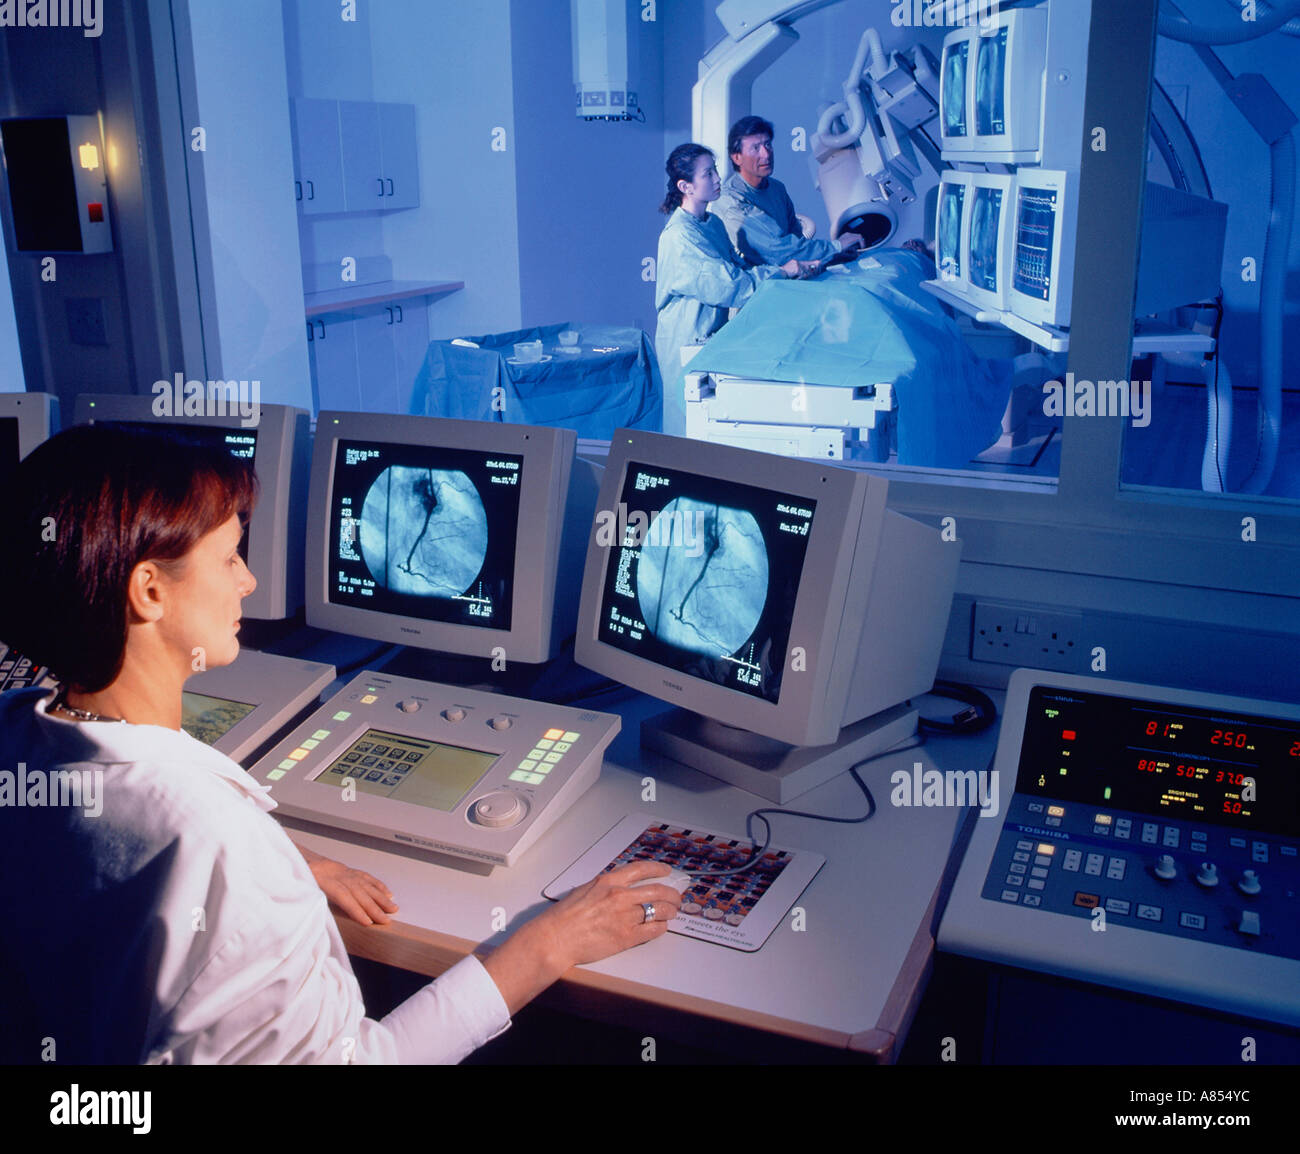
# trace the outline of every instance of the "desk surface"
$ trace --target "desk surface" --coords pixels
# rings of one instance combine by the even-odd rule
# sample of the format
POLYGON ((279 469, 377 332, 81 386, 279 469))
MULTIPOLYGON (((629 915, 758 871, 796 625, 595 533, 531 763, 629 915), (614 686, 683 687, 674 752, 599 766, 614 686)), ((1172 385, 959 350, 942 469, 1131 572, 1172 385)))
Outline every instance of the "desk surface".
MULTIPOLYGON (((571 1004, 580 1005, 592 995, 609 996, 888 1060, 895 1057, 927 980, 953 843, 967 809, 892 806, 890 775, 919 761, 928 769, 982 769, 991 755, 996 729, 974 737, 937 739, 872 763, 860 771, 875 797, 878 812, 865 824, 845 825, 774 816, 774 843, 821 852, 828 861, 796 904, 805 912, 800 930, 789 915, 758 952, 745 953, 673 933, 602 962, 575 968, 560 982, 571 1004)), ((512 929, 547 906, 540 891, 626 814, 635 812, 745 836, 745 816, 765 801, 639 747, 639 721, 663 706, 639 696, 606 710, 623 715, 625 728, 610 748, 599 780, 513 868, 492 868, 286 820, 297 842, 378 876, 390 886, 400 907, 397 921, 386 927, 365 927, 340 919, 348 949, 356 955, 434 976, 479 946, 502 940, 501 919, 512 929), (652 777, 655 801, 641 800, 652 777)), ((846 774, 794 800, 790 808, 841 816, 864 814, 867 800, 846 774)))

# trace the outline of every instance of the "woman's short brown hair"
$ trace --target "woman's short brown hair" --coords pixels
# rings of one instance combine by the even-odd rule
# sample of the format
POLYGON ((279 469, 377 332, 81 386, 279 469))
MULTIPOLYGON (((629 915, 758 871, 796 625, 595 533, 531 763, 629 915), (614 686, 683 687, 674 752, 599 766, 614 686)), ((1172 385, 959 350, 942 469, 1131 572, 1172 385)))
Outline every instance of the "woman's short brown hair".
POLYGON ((250 463, 213 448, 164 432, 99 425, 69 428, 38 447, 16 468, 6 494, 12 519, 0 572, 0 638, 79 692, 97 692, 112 683, 121 671, 127 635, 127 583, 140 561, 178 562, 206 535, 237 514, 246 522, 256 500, 257 480, 250 463))

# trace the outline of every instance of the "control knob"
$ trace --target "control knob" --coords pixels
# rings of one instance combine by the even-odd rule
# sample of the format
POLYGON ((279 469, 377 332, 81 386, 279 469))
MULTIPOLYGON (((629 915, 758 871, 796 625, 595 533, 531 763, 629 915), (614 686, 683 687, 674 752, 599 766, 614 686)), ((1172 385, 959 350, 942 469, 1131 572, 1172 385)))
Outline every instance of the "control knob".
POLYGON ((1164 880, 1171 880, 1177 876, 1177 869, 1172 855, 1166 854, 1162 854, 1158 859, 1154 871, 1156 876, 1164 880))
POLYGON ((503 731, 512 727, 512 720, 509 716, 499 715, 490 719, 489 723, 492 728, 497 731, 503 731))
POLYGON ((422 707, 419 701, 411 698, 407 698, 398 703, 398 708, 405 713, 414 713, 419 711, 422 707))
POLYGON ((446 720, 452 722, 458 722, 463 720, 466 714, 463 708, 453 706, 442 710, 442 717, 446 720))
POLYGON ((523 798, 508 790, 499 790, 488 794, 476 801, 471 810, 472 819, 478 824, 491 828, 503 828, 515 825, 523 819, 527 812, 527 805, 523 798))
POLYGON ((1256 871, 1252 869, 1245 869, 1237 883, 1239 889, 1244 893, 1248 895, 1254 895, 1259 893, 1262 887, 1256 871))
POLYGON ((1216 864, 1206 861, 1201 863, 1196 876, 1197 883, 1206 888, 1213 888, 1220 884, 1216 864))

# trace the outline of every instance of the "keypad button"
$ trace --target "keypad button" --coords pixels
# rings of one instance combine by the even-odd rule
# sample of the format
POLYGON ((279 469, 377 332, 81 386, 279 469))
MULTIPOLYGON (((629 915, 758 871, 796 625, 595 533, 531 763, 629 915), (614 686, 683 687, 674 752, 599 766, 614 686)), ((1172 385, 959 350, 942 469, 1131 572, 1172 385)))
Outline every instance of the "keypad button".
POLYGON ((1029 812, 1034 813, 1042 813, 1044 810, 1044 805, 1040 802, 1030 802, 1027 807, 1029 812))
POLYGON ((1184 911, 1180 914, 1179 921, 1179 925, 1184 928, 1188 928, 1196 930, 1204 930, 1206 926, 1206 919, 1204 915, 1184 911))
POLYGON ((1030 862, 1031 854, 1023 850, 1018 850, 1013 855, 1013 860, 1017 862, 1025 863, 1030 862))
POLYGON ((530 772, 534 770, 537 764, 536 760, 530 759, 525 759, 519 763, 518 768, 520 770, 530 772))
POLYGON ((1111 857, 1107 864, 1107 871, 1106 875, 1109 880, 1123 880, 1126 872, 1126 862, 1123 858, 1111 857))
POLYGON ((531 775, 526 770, 520 769, 513 772, 509 775, 509 780, 519 782, 527 782, 531 775))
POLYGON ((571 743, 561 741, 554 744, 554 751, 560 753, 564 753, 571 749, 572 747, 571 743))
POLYGON ((1046 817, 1044 824, 1050 827, 1060 827, 1062 823, 1062 819, 1059 817, 1046 817))
POLYGON ((1127 916, 1131 911, 1131 903, 1127 899, 1111 898, 1106 898, 1105 905, 1106 911, 1111 914, 1127 916))
POLYGON ((1007 902, 1017 902, 1020 895, 1020 891, 1012 889, 1004 889, 1001 894, 1001 900, 1007 902))
POLYGON ((1045 881, 1038 879, 1030 879, 1028 883, 1028 888, 1031 890, 1042 890, 1045 886, 1045 881))
POLYGON ((1109 836, 1110 832, 1110 826, 1107 825, 1095 824, 1093 828, 1093 834, 1100 836, 1109 836))
POLYGON ((538 749, 549 750, 553 748, 555 744, 554 740, 542 739, 535 744, 538 749))
POLYGON ((1022 875, 1008 874, 1005 884, 1016 886, 1023 886, 1025 879, 1022 875))
POLYGON ((1065 852, 1063 863, 1063 869, 1072 872, 1077 872, 1080 868, 1082 860, 1082 852, 1076 849, 1070 849, 1065 852))
POLYGON ((1155 823, 1144 823, 1142 828, 1141 839, 1144 844, 1157 844, 1159 826, 1155 823))
POLYGON ((1010 865, 1009 869, 1012 874, 1025 874, 1029 868, 1025 863, 1015 862, 1010 865))
POLYGON ((1030 872, 1032 877, 1041 879, 1048 877, 1048 870, 1041 867, 1033 867, 1030 872))
POLYGON ((578 741, 580 737, 579 733, 572 731, 565 731, 558 739, 571 744, 578 741))
POLYGON ((1162 845, 1171 848, 1178 848, 1180 841, 1181 831, 1176 827, 1168 826, 1164 828, 1162 840, 1162 845))
POLYGON ((1086 858, 1084 872, 1091 876, 1100 876, 1104 861, 1104 855, 1097 853, 1089 853, 1086 858))
POLYGON ((1016 844, 1017 850, 1024 851, 1032 850, 1033 846, 1033 841, 1026 839, 1019 839, 1016 844))
POLYGON ((1034 865, 1041 867, 1048 867, 1052 864, 1052 859, 1049 855, 1039 854, 1034 857, 1034 865))
POLYGON ((1100 900, 1098 895, 1080 891, 1075 893, 1073 904, 1077 907, 1090 909, 1094 908, 1099 904, 1100 900))
POLYGON ((1041 906, 1042 896, 1034 893, 1026 893, 1022 904, 1026 906, 1037 907, 1041 906))
POLYGON ((1139 903, 1137 907, 1137 917, 1141 920, 1146 920, 1154 922, 1160 922, 1163 916, 1161 907, 1142 903, 1139 903))
POLYGON ((542 760, 547 763, 553 764, 558 762, 563 759, 563 754, 552 751, 546 754, 542 760))

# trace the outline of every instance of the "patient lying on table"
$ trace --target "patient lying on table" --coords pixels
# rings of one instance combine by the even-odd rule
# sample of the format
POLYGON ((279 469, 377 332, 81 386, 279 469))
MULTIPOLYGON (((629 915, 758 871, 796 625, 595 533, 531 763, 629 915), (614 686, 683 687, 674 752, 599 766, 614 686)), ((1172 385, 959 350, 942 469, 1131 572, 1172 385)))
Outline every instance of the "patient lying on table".
POLYGON ((852 388, 890 382, 898 398, 897 463, 958 469, 999 438, 1017 367, 1009 358, 980 358, 970 348, 944 306, 920 286, 922 281, 934 278, 934 265, 922 251, 877 249, 857 262, 830 269, 812 281, 765 281, 747 305, 693 360, 691 369, 761 380, 852 388))

